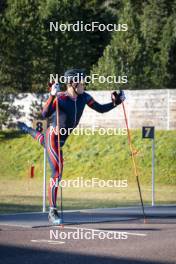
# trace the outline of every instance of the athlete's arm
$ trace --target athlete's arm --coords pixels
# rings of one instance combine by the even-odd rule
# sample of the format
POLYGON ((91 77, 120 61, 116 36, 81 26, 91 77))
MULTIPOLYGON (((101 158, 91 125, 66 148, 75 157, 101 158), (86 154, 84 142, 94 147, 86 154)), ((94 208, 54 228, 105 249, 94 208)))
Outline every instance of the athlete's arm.
POLYGON ((95 101, 92 96, 86 93, 86 97, 87 105, 94 110, 101 113, 104 113, 109 111, 116 107, 116 106, 122 102, 122 101, 119 100, 119 101, 116 100, 115 102, 113 99, 111 103, 103 104, 101 104, 95 101))
POLYGON ((114 103, 101 104, 97 102, 92 98, 90 101, 88 101, 87 105, 94 110, 100 113, 104 113, 109 111, 115 107, 113 104, 114 103))
POLYGON ((46 102, 45 102, 42 112, 42 116, 44 117, 48 117, 50 116, 55 112, 56 108, 56 97, 52 95, 50 95, 50 96, 46 102))
POLYGON ((50 96, 46 102, 43 108, 42 112, 42 116, 44 117, 48 117, 50 116, 55 112, 56 108, 57 93, 60 92, 60 87, 59 83, 53 83, 51 87, 50 96))

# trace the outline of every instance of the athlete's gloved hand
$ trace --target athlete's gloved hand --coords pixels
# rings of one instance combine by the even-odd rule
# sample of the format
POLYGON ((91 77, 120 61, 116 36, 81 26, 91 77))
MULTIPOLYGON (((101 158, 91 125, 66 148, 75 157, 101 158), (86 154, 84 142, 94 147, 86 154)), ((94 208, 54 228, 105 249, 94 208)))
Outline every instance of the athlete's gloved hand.
POLYGON ((61 89, 60 88, 60 84, 59 83, 56 83, 52 84, 50 93, 52 96, 56 96, 56 95, 61 89))
POLYGON ((123 90, 121 90, 118 92, 114 91, 111 95, 111 98, 114 105, 115 106, 120 104, 126 99, 125 94, 123 90))

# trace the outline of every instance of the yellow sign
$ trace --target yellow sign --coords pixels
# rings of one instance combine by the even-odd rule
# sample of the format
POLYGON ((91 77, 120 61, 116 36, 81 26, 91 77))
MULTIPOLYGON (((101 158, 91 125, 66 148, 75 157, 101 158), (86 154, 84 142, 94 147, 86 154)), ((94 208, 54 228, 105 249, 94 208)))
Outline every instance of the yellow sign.
POLYGON ((45 120, 33 120, 33 128, 38 131, 42 133, 45 133, 47 129, 47 121, 45 120))

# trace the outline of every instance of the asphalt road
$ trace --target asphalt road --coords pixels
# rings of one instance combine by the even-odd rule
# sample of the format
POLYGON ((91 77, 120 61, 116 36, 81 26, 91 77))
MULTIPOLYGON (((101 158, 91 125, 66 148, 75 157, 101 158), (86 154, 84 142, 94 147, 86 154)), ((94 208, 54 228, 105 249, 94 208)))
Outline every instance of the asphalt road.
POLYGON ((56 227, 48 226, 47 213, 29 213, 5 215, 0 215, 0 263, 5 264, 13 264, 20 263, 28 264, 32 263, 43 264, 47 263, 88 264, 99 264, 118 263, 122 264, 133 263, 138 263, 142 264, 149 263, 176 263, 176 206, 165 206, 145 207, 145 211, 147 216, 147 222, 145 225, 142 216, 140 207, 127 207, 117 208, 95 209, 76 211, 64 211, 64 227, 56 227))
POLYGON ((98 223, 74 225, 67 225, 63 227, 35 227, 37 228, 5 225, 0 225, 0 263, 4 264, 21 263, 25 264, 35 263, 39 264, 52 263, 66 263, 71 264, 75 263, 92 264, 118 263, 122 264, 133 263, 138 263, 142 264, 149 263, 176 263, 176 218, 153 218, 148 220, 148 224, 144 224, 142 220, 137 219, 133 220, 104 223, 98 223), (73 238, 73 232, 77 232, 77 236, 82 233, 78 239, 76 239, 76 234, 73 238), (92 235, 87 239, 84 237, 86 232, 92 235), (111 239, 107 238, 107 233, 111 235, 111 239))

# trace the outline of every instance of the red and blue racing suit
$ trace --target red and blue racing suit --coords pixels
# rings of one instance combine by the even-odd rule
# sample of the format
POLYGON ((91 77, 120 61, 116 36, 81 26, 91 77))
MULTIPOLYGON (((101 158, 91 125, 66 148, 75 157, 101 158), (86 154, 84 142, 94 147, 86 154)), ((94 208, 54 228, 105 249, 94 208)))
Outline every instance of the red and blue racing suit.
MULTIPOLYGON (((50 207, 55 208, 56 206, 58 184, 62 177, 62 170, 59 174, 59 167, 63 168, 63 162, 62 148, 66 141, 66 140, 70 134, 70 131, 75 128, 78 124, 82 115, 84 109, 86 105, 98 112, 103 113, 109 111, 115 107, 112 102, 105 104, 100 104, 93 99, 92 96, 85 92, 82 94, 74 98, 70 96, 67 92, 60 92, 57 98, 50 95, 43 108, 42 115, 46 118, 51 117, 52 120, 51 125, 47 130, 46 135, 46 145, 49 163, 52 171, 51 178, 48 190, 49 199, 50 207), (57 127, 56 120, 57 120, 56 115, 56 100, 58 100, 59 108, 60 132, 63 131, 65 132, 60 134, 61 162, 62 164, 59 164, 58 153, 58 137, 56 127, 57 127)), ((33 129, 31 135, 43 145, 44 145, 44 135, 39 132, 33 129)))

